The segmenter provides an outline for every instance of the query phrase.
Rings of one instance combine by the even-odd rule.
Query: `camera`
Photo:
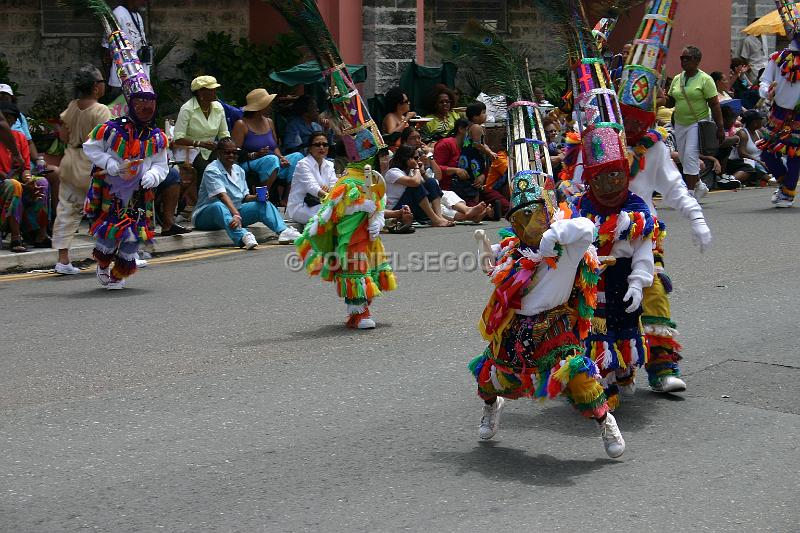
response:
[[[141,63],[144,64],[151,64],[153,61],[153,47],[149,45],[146,45],[138,50],[137,54]]]

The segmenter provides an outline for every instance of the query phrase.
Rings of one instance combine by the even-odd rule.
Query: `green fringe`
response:
[[[488,360],[484,352],[483,354],[477,356],[470,361],[468,365],[468,369],[471,374],[475,376],[479,365],[482,360]]]
[[[603,404],[608,400],[604,392],[602,392],[596,399],[591,402],[587,403],[580,403],[576,402],[567,394],[565,394],[570,404],[576,408],[580,412],[590,411],[595,409]]]
[[[498,230],[498,234],[501,240],[507,238],[511,237],[515,237],[515,234],[511,228],[500,228],[502,229]]]
[[[579,345],[571,344],[567,344],[558,347],[549,352],[547,355],[541,358],[536,361],[536,367],[539,372],[549,371],[554,367],[556,362],[566,358],[577,353],[582,353],[582,349]]]
[[[641,318],[642,323],[648,325],[663,325],[677,330],[677,324],[668,318],[666,317],[662,317],[646,315],[642,315]]]

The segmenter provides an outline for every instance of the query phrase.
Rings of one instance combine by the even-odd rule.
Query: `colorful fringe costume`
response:
[[[616,264],[605,268],[598,284],[598,303],[592,323],[591,332],[586,340],[586,355],[599,366],[612,410],[618,403],[618,389],[616,385],[629,385],[633,380],[636,366],[643,366],[649,360],[649,350],[640,322],[641,308],[633,312],[627,312],[623,297],[631,283],[639,284],[640,288],[648,286],[652,281],[652,247],[658,238],[659,226],[642,199],[629,191],[628,199],[618,213],[603,216],[589,194],[575,199],[575,216],[586,217],[594,223],[597,229],[597,239],[595,243],[599,254],[616,256]],[[627,242],[627,246],[615,246],[621,242]]]
[[[776,207],[790,207],[794,201],[800,170],[800,100],[797,89],[800,78],[800,3],[795,0],[775,0],[788,35],[792,36],[792,40],[786,49],[773,53],[761,77],[759,94],[763,98],[769,98],[772,84],[774,84],[774,96],[766,134],[755,144],[762,152],[762,158],[771,174],[782,182],[771,198]]]
[[[364,172],[351,164],[345,176],[339,179],[325,199],[319,211],[308,222],[301,237],[296,240],[295,244],[309,274],[318,275],[324,280],[335,282],[338,295],[345,300],[350,312],[348,327],[354,327],[360,319],[369,316],[368,306],[376,296],[396,288],[396,280],[387,259],[380,238],[371,240],[367,228],[370,216],[385,209],[385,197],[376,192],[364,193]]]
[[[490,344],[482,354],[471,361],[469,367],[478,384],[478,394],[484,401],[493,401],[498,395],[512,400],[523,397],[554,398],[562,393],[584,417],[602,418],[608,409],[602,385],[597,381],[600,375],[597,365],[585,356],[576,332],[587,332],[594,310],[599,263],[591,241],[594,231],[588,221],[581,219],[565,220],[562,210],[549,230],[554,238],[557,234],[560,256],[548,257],[520,242],[517,237],[509,237],[501,241],[496,265],[490,275],[495,289],[483,313],[479,326],[480,333]],[[559,287],[563,302],[531,315],[527,309],[544,307],[558,301]]]
[[[648,358],[648,351],[639,320],[642,308],[637,304],[642,297],[642,289],[652,284],[653,268],[652,248],[658,227],[645,202],[627,190],[630,177],[630,163],[627,156],[625,132],[617,94],[594,36],[590,33],[583,5],[576,0],[567,0],[560,24],[567,28],[570,77],[574,106],[581,132],[581,179],[589,190],[581,196],[573,198],[574,216],[589,218],[597,229],[596,247],[600,256],[613,256],[617,261],[603,270],[598,286],[597,308],[590,333],[585,341],[585,355],[599,366],[610,410],[619,403],[618,385],[626,386],[632,383],[636,366],[644,365]],[[624,303],[631,297],[636,303]]]
[[[693,232],[702,249],[710,243],[711,237],[701,207],[687,189],[682,176],[671,159],[669,150],[664,143],[667,131],[653,128],[656,117],[656,99],[658,84],[666,58],[678,1],[674,0],[662,0],[650,4],[633,42],[633,46],[623,70],[623,74],[618,92],[625,128],[631,165],[629,189],[644,200],[653,216],[657,216],[653,200],[654,192],[659,191],[663,205],[677,210],[683,216],[691,221]],[[654,248],[654,279],[652,285],[644,288],[641,319],[649,348],[649,358],[646,364],[650,387],[661,392],[666,377],[678,378],[681,346],[676,339],[678,333],[671,317],[668,295],[672,289],[671,281],[664,271],[663,244],[666,233],[664,225],[660,221]],[[674,391],[685,389],[685,382],[673,379]]]
[[[386,257],[378,234],[384,223],[385,184],[376,172],[365,172],[366,165],[377,168],[377,151],[385,144],[341,58],[337,48],[313,0],[270,0],[270,4],[284,17],[291,28],[304,39],[306,46],[320,64],[329,93],[333,116],[349,161],[344,174],[323,200],[319,211],[308,222],[301,237],[294,241],[309,273],[336,283],[338,295],[345,300],[348,313],[347,327],[369,328],[374,327],[369,308],[373,298],[396,288],[396,280]]]
[[[533,92],[526,73],[526,61],[503,44],[494,33],[471,27],[459,40],[459,62],[470,66],[477,76],[484,76],[510,97],[507,109],[508,168],[511,208],[506,215],[514,231],[504,230],[502,243],[491,248],[496,261],[490,275],[494,290],[480,320],[479,329],[489,346],[467,365],[477,382],[479,396],[487,405],[496,402],[496,398],[554,398],[563,394],[580,413],[588,418],[603,419],[608,409],[597,366],[583,355],[580,336],[588,333],[595,305],[599,265],[593,246],[594,226],[586,219],[573,219],[568,206],[557,207],[552,167],[548,151],[542,116],[537,104],[532,101]],[[492,62],[496,69],[488,71],[483,67]]]
[[[110,275],[110,280],[120,287],[120,282],[134,273],[139,245],[153,239],[154,207],[154,189],[168,174],[167,157],[168,140],[161,130],[153,126],[153,120],[144,121],[136,117],[132,100],[154,101],[156,96],[135,52],[122,34],[110,9],[102,0],[85,0],[85,4],[99,17],[104,29],[122,85],[123,93],[130,106],[129,116],[111,120],[96,127],[83,145],[84,153],[93,164],[92,179],[84,210],[92,222],[90,232],[96,239],[93,255],[98,265],[98,278],[103,285],[109,285],[102,275]],[[113,261],[114,267],[108,272]]]

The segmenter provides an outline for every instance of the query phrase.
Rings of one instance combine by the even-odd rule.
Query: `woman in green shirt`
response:
[[[698,122],[707,121],[710,114],[717,126],[717,137],[721,143],[725,137],[722,114],[715,82],[709,75],[698,68],[703,54],[697,47],[687,46],[681,53],[680,59],[683,72],[674,78],[669,88],[668,95],[674,103],[674,134],[683,169],[684,179],[689,189],[693,189],[696,198],[701,198],[709,190],[699,180],[701,148]]]
[[[423,126],[423,137],[427,140],[438,140],[448,136],[453,129],[455,122],[460,117],[459,113],[452,110],[456,101],[455,93],[446,86],[442,84],[438,84],[433,88],[429,105],[429,108],[434,109],[434,113],[425,117],[432,119]]]

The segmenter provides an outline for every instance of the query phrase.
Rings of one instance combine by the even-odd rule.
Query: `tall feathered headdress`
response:
[[[61,4],[70,7],[88,9],[98,18],[103,26],[106,37],[121,84],[124,97],[128,101],[134,96],[155,99],[156,96],[151,83],[138,57],[137,52],[123,34],[111,9],[104,0],[60,0]]]
[[[665,63],[672,31],[672,25],[679,0],[651,0],[645,14],[623,68],[618,91],[621,110],[626,120],[635,120],[645,127],[651,127],[655,121],[657,86]]]
[[[623,171],[627,173],[629,169],[626,153],[624,129],[616,93],[607,68],[590,28],[582,2],[578,0],[539,0],[540,5],[545,7],[544,13],[548,14],[564,36],[567,43],[568,63],[575,109],[580,127],[585,181],[602,172]],[[609,2],[586,2],[594,9],[607,9]]]
[[[800,3],[796,0],[775,0],[778,12],[781,18],[787,33],[787,35],[792,36],[800,32]]]
[[[379,148],[385,146],[379,130],[369,113],[365,102],[349,74],[332,37],[318,9],[314,0],[265,0],[283,16],[289,25],[303,40],[306,46],[322,68],[328,89],[335,122],[350,161],[355,162],[367,160],[376,154]]]
[[[468,70],[484,91],[504,95],[509,102],[507,114],[507,131],[508,171],[511,206],[507,216],[519,209],[535,202],[543,202],[552,216],[556,208],[552,165],[550,160],[542,118],[538,105],[533,102],[533,90],[528,72],[528,64],[523,52],[516,51],[505,43],[498,35],[474,22],[469,22],[460,35],[438,38],[434,45],[444,57],[460,65],[461,71]]]

